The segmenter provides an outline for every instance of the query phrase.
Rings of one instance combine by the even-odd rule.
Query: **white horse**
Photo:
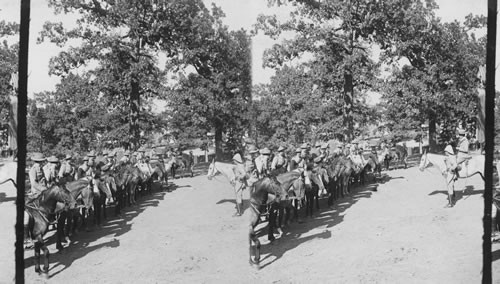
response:
[[[232,183],[235,179],[235,176],[233,170],[234,164],[230,163],[216,162],[218,161],[213,160],[209,167],[207,175],[207,177],[210,181],[217,173],[221,173],[228,181]]]
[[[456,173],[448,171],[445,161],[446,156],[442,155],[424,152],[421,158],[419,169],[422,171],[430,165],[432,165],[437,168],[444,178],[445,178],[447,190],[448,195],[449,207],[453,207],[455,194],[454,193],[454,184],[457,178]],[[484,155],[474,155],[476,156],[471,156],[471,158],[461,164],[461,168],[458,173],[458,178],[467,178],[477,174],[481,176],[484,182],[484,167],[485,159]]]

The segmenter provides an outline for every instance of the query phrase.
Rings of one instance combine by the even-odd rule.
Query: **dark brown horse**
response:
[[[76,204],[75,200],[69,191],[59,186],[53,186],[48,189],[43,191],[39,196],[25,204],[25,211],[29,214],[28,229],[28,236],[34,241],[35,263],[35,271],[38,273],[48,273],[49,267],[49,252],[44,242],[43,237],[48,230],[48,227],[51,222],[55,221],[57,203],[61,203],[64,204],[64,210],[75,208]],[[40,250],[42,250],[44,254],[44,265],[42,270],[40,270]]]
[[[304,172],[294,171],[277,176],[279,177],[266,177],[257,181],[254,185],[255,188],[250,197],[250,211],[249,238],[249,248],[250,256],[249,260],[250,264],[258,266],[260,261],[260,243],[254,229],[260,221],[260,215],[267,207],[271,207],[270,211],[268,231],[268,237],[272,236],[271,240],[274,238],[273,233],[276,216],[275,213],[280,206],[291,208],[291,201],[287,191],[297,179],[307,178],[306,184],[311,184]]]
[[[94,195],[90,186],[90,181],[85,178],[60,185],[69,192],[72,197],[79,205],[78,207],[71,210],[64,210],[65,205],[62,203],[57,204],[56,212],[60,213],[57,224],[57,234],[56,248],[59,250],[63,249],[61,242],[67,237],[71,236],[77,228],[78,221],[81,220],[81,223],[86,226],[87,231],[88,229],[88,224],[87,219],[90,211],[93,206],[94,199]],[[83,211],[80,213],[80,209]]]

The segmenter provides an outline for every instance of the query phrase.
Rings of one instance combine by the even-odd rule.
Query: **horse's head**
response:
[[[427,152],[425,149],[424,152],[421,157],[419,166],[419,170],[422,171],[429,165],[429,162]]]
[[[61,186],[54,186],[50,189],[52,192],[51,196],[52,195],[57,202],[61,202],[65,205],[65,209],[69,209],[70,210],[76,208],[76,201],[70,191],[65,188]]]
[[[216,167],[215,166],[215,160],[212,160],[212,161],[209,166],[207,174],[207,177],[210,181],[213,178],[218,171]]]

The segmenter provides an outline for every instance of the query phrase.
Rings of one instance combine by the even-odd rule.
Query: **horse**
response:
[[[446,156],[437,154],[429,153],[425,152],[422,154],[419,166],[420,171],[424,171],[429,165],[436,167],[442,175],[445,178],[448,196],[448,207],[453,207],[455,202],[455,194],[454,185],[457,178],[468,178],[477,174],[479,174],[484,182],[484,163],[485,159],[484,155],[478,155],[472,156],[467,160],[461,164],[461,167],[458,171],[458,177],[456,172],[451,172],[447,170],[447,166],[445,160]]]
[[[69,192],[73,199],[80,205],[72,210],[64,210],[64,203],[58,203],[57,205],[56,212],[60,213],[57,224],[57,236],[56,247],[59,251],[63,249],[61,242],[66,237],[70,237],[76,229],[75,223],[78,221],[78,217],[82,218],[82,222],[85,226],[87,231],[89,230],[87,221],[90,211],[94,206],[94,194],[90,186],[90,181],[85,178],[66,183],[60,186]],[[78,212],[81,207],[82,213]]]
[[[265,177],[255,182],[255,189],[250,196],[250,204],[249,241],[249,260],[250,264],[259,267],[260,259],[260,243],[254,229],[260,223],[260,215],[266,208],[270,208],[270,213],[268,225],[268,239],[272,242],[274,239],[273,233],[275,222],[275,211],[281,206],[289,209],[292,205],[290,197],[288,193],[289,188],[299,179],[305,179],[306,186],[310,186],[311,184],[307,174],[302,171],[292,171],[280,175],[276,177]]]
[[[390,161],[394,161],[395,163],[396,168],[399,168],[401,163],[403,164],[405,169],[407,168],[407,163],[408,151],[406,146],[401,145],[397,144],[393,149],[385,151],[383,155],[384,161],[385,167],[386,165],[386,170],[389,170],[390,166]]]
[[[207,178],[210,180],[215,177],[216,174],[219,173],[223,175],[230,183],[232,181],[236,178],[232,169],[234,166],[233,164],[229,163],[217,162],[219,161],[212,160],[212,161],[209,166],[207,174]]]
[[[39,196],[32,200],[28,201],[25,205],[25,211],[29,214],[28,228],[28,236],[35,241],[34,247],[35,259],[35,272],[44,274],[48,273],[49,267],[49,252],[44,242],[43,237],[48,230],[49,225],[54,218],[58,201],[64,205],[64,210],[75,208],[76,204],[75,200],[69,191],[59,186],[55,185],[41,192]],[[44,265],[42,270],[40,270],[40,250],[42,250],[44,254]]]

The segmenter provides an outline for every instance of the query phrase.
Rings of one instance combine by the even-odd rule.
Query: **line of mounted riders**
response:
[[[250,222],[249,226],[250,264],[259,266],[260,258],[260,242],[253,229],[261,222],[261,216],[267,216],[268,221],[268,238],[271,242],[275,240],[274,231],[276,227],[281,230],[293,220],[298,221],[298,213],[301,207],[305,204],[306,212],[306,217],[313,215],[314,199],[316,207],[319,211],[319,197],[328,197],[328,206],[332,207],[335,201],[350,194],[350,188],[353,183],[365,184],[365,175],[369,170],[380,176],[381,170],[381,164],[394,156],[406,165],[407,149],[400,145],[391,151],[386,147],[380,156],[374,151],[366,154],[354,143],[349,147],[341,146],[329,153],[327,144],[316,143],[314,149],[308,143],[304,143],[301,147],[296,149],[295,156],[289,159],[284,154],[285,147],[279,147],[275,155],[271,158],[271,151],[267,148],[259,150],[252,144],[245,150],[245,162],[239,153],[234,155],[232,164],[213,161],[209,167],[207,176],[210,180],[218,173],[222,174],[230,181],[234,188],[236,196],[236,217],[242,214],[242,190],[248,188],[250,192]]]
[[[152,193],[155,182],[168,191],[167,174],[175,174],[175,169],[188,170],[192,176],[193,162],[192,157],[171,156],[163,160],[163,155],[153,154],[149,159],[144,150],[140,150],[132,155],[126,151],[120,159],[116,161],[116,152],[110,152],[104,151],[98,158],[93,150],[85,156],[82,163],[78,168],[71,164],[72,156],[67,154],[61,162],[57,157],[52,156],[47,159],[40,153],[34,153],[31,158],[34,164],[29,171],[29,185],[25,188],[31,188],[26,194],[25,211],[25,238],[34,242],[35,262],[35,272],[47,274],[49,267],[49,252],[44,242],[43,236],[47,233],[51,225],[56,227],[56,248],[60,251],[63,247],[62,242],[68,242],[70,237],[83,225],[88,232],[89,226],[89,218],[92,214],[94,224],[100,227],[102,223],[102,217],[106,218],[106,205],[115,204],[115,215],[120,216],[121,210],[126,206],[136,205],[137,197]],[[40,250],[44,255],[44,267],[40,270]]]

